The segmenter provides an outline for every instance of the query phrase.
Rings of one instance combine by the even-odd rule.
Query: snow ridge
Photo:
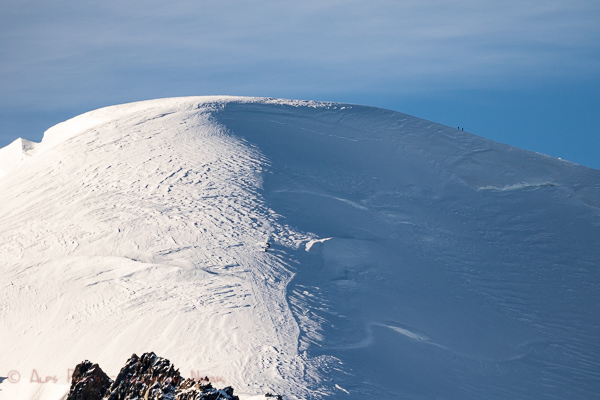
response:
[[[273,391],[289,398],[524,398],[535,394],[547,398],[583,398],[593,396],[599,380],[600,328],[596,305],[600,303],[600,249],[600,171],[520,150],[400,113],[356,105],[221,96],[163,99],[108,107],[78,116],[48,130],[40,144],[18,141],[0,150],[0,276],[0,364],[28,378],[32,371],[58,377],[53,385],[2,381],[0,395],[15,399],[58,399],[68,391],[67,370],[83,359],[92,359],[114,376],[128,355],[155,351],[176,363],[185,375],[213,375],[234,388],[242,400]]]
[[[31,157],[36,153],[37,143],[26,140],[26,139],[19,138],[5,147],[0,149],[0,177],[8,173],[19,166],[24,161]]]

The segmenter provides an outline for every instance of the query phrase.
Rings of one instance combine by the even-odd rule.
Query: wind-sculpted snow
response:
[[[0,176],[6,174],[26,160],[35,154],[36,143],[20,138],[9,145],[0,149]]]
[[[150,101],[110,107],[82,115],[49,129],[41,143],[0,150],[0,275],[0,376],[12,376],[0,383],[0,399],[60,399],[68,390],[68,369],[85,358],[98,363],[113,376],[130,354],[155,351],[178,365],[184,375],[215,375],[223,386],[234,386],[241,399],[277,392],[290,399],[311,398],[591,398],[600,384],[600,246],[600,172],[493,142],[469,134],[392,111],[349,105],[255,98],[197,97]],[[33,373],[57,378],[44,384],[31,379]]]

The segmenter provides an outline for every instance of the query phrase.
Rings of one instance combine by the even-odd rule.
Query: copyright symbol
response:
[[[8,373],[8,381],[11,383],[15,383],[19,382],[20,378],[20,373],[17,371],[13,370]]]

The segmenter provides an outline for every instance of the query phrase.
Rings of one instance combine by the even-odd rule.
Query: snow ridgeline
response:
[[[86,360],[75,367],[70,390],[66,400],[131,400],[136,399],[157,400],[165,399],[182,400],[239,400],[238,396],[233,396],[233,388],[227,387],[219,390],[213,387],[208,378],[197,380],[190,378],[184,379],[179,372],[168,360],[157,356],[153,353],[146,353],[139,357],[133,354],[113,381],[105,374],[99,366]]]
[[[115,106],[87,113],[49,129],[30,157],[18,157],[24,146],[0,150],[0,165],[9,171],[0,178],[0,363],[7,371],[1,371],[0,398],[57,400],[69,393],[68,369],[84,358],[98,362],[109,374],[116,375],[129,355],[152,349],[177,364],[187,376],[214,374],[243,400],[280,392],[290,399],[429,398],[590,398],[596,396],[600,369],[600,323],[596,307],[600,301],[600,171],[499,144],[444,126],[388,110],[350,105],[253,98],[194,97],[158,100]],[[41,384],[28,379],[34,370],[41,376],[56,376],[56,382]]]
[[[37,143],[26,140],[27,139],[18,138],[6,147],[0,149],[0,177],[8,173],[13,169],[19,166],[21,163],[34,155],[36,151]]]

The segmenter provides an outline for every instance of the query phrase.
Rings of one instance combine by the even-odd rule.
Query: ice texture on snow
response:
[[[0,399],[59,399],[68,389],[67,370],[83,359],[94,359],[112,376],[131,354],[155,351],[178,365],[184,378],[194,374],[216,376],[248,398],[270,392],[293,398],[476,398],[591,398],[600,384],[600,171],[503,145],[451,128],[392,111],[354,105],[241,97],[191,97],[148,101],[110,107],[87,113],[49,129],[25,163],[18,144],[0,150],[0,241],[0,366],[21,373],[20,383],[1,382]],[[29,382],[32,368],[42,375],[56,375],[59,383],[42,385]]]

